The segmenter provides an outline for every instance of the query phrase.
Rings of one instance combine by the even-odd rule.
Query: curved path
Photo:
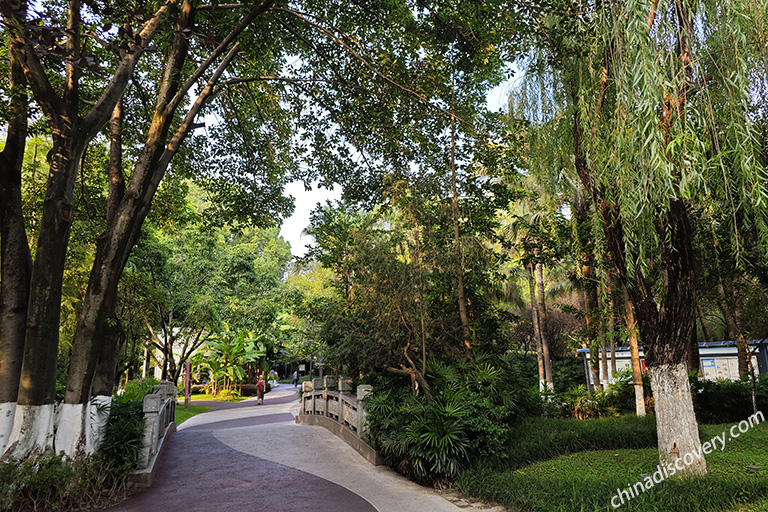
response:
[[[294,419],[299,407],[294,386],[284,384],[266,395],[264,405],[258,407],[254,398],[224,407],[217,403],[217,409],[195,416],[183,423],[171,437],[159,463],[153,486],[108,509],[113,512],[163,512],[274,511],[285,510],[293,512],[451,512],[474,509],[461,502],[456,505],[433,492],[409,481],[387,468],[373,466],[333,434],[320,427],[296,425]]]

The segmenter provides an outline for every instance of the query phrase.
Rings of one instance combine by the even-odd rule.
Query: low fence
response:
[[[152,392],[144,397],[143,408],[145,427],[142,450],[137,463],[137,470],[133,472],[131,480],[138,485],[151,485],[156,460],[164,445],[167,435],[175,431],[176,427],[175,420],[175,414],[177,402],[177,388],[172,382],[164,381],[154,387]]]
[[[371,386],[365,385],[358,386],[356,395],[352,394],[351,379],[341,377],[338,381],[333,377],[324,377],[323,379],[317,378],[303,383],[300,412],[296,419],[296,423],[322,426],[338,436],[374,465],[379,465],[383,463],[382,457],[364,440],[365,420],[366,413],[362,400],[367,393],[371,392]]]

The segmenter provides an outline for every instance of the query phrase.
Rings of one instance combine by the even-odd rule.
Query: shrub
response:
[[[563,356],[552,361],[552,369],[555,392],[562,393],[575,386],[585,383],[584,364],[582,358],[578,356]],[[522,385],[529,388],[538,387],[538,376],[537,358],[535,353],[510,352],[501,358],[503,366],[509,371],[513,373]]]
[[[697,418],[700,423],[713,424],[739,422],[753,413],[751,381],[747,378],[735,381],[727,380],[700,380],[694,375],[691,379],[691,384],[694,395],[694,405]],[[758,410],[768,411],[768,375],[762,374],[758,380],[756,391]]]
[[[116,467],[101,454],[97,454],[69,461],[64,455],[45,454],[21,463],[10,462],[0,463],[0,510],[10,512],[35,510],[40,511],[54,511],[77,510],[106,505],[114,501],[125,492],[127,472]]]
[[[135,401],[143,401],[144,396],[151,393],[154,387],[160,383],[160,381],[153,377],[146,377],[136,380],[127,382],[123,390],[113,396],[113,402],[115,401],[125,403]]]
[[[515,377],[501,367],[485,363],[460,364],[450,367],[440,362],[430,361],[427,374],[433,398],[431,402],[423,396],[414,396],[399,382],[381,380],[375,384],[377,391],[366,398],[368,436],[372,446],[383,454],[388,464],[417,482],[441,486],[452,481],[471,460],[506,453],[511,442],[510,427],[519,418],[530,414],[536,407],[535,397],[518,384]]]
[[[136,466],[143,444],[143,436],[145,427],[143,413],[143,395],[141,400],[136,399],[128,401],[120,400],[115,397],[110,408],[110,415],[106,425],[103,439],[99,451],[116,469],[127,472],[132,471]]]

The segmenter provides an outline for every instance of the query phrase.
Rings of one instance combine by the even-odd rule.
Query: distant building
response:
[[[731,341],[705,342],[699,343],[699,355],[704,378],[708,380],[725,379],[738,380],[738,361],[736,341]],[[748,342],[751,351],[755,351],[751,361],[758,373],[768,373],[768,341],[760,347],[761,340],[752,340]],[[629,347],[617,347],[615,351],[616,365],[617,370],[631,369],[631,359]],[[588,389],[594,389],[590,367],[590,356],[589,349],[578,349],[578,353],[582,355],[584,363],[585,377]],[[640,359],[642,370],[646,371],[643,350],[640,346]],[[600,378],[602,382],[606,382],[606,377],[600,367]]]

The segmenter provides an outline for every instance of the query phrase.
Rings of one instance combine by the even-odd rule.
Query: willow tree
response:
[[[598,210],[605,243],[617,279],[626,287],[642,342],[655,400],[661,464],[665,465],[690,452],[700,453],[701,448],[687,376],[686,356],[695,325],[695,256],[692,246],[693,228],[689,212],[704,201],[727,204],[761,233],[765,231],[766,175],[758,157],[755,120],[750,115],[766,77],[765,2],[671,1],[638,1],[600,3],[596,8],[585,6],[586,15],[561,17],[567,29],[542,39],[553,67],[548,69],[551,82],[560,84],[559,105],[569,123],[576,172]],[[681,477],[707,472],[703,456],[677,475]],[[735,237],[744,236],[733,225]]]
[[[585,185],[591,185],[594,197],[599,200],[607,247],[619,278],[627,285],[643,345],[655,400],[661,464],[667,464],[687,453],[701,450],[687,375],[687,352],[695,327],[695,256],[692,249],[693,229],[689,212],[701,201],[723,201],[708,190],[724,186],[733,190],[729,204],[746,213],[762,232],[765,228],[765,202],[768,198],[764,170],[757,157],[756,126],[750,115],[750,97],[757,83],[764,83],[765,73],[758,77],[753,71],[765,68],[765,36],[756,31],[752,19],[766,19],[765,2],[674,1],[645,4],[630,2],[601,17],[603,43],[600,52],[600,82],[590,101],[580,101],[575,118],[575,140],[584,125],[585,154],[577,156],[577,169]],[[682,476],[707,472],[704,458],[687,467]],[[605,102],[615,107],[611,115],[604,113]]]

